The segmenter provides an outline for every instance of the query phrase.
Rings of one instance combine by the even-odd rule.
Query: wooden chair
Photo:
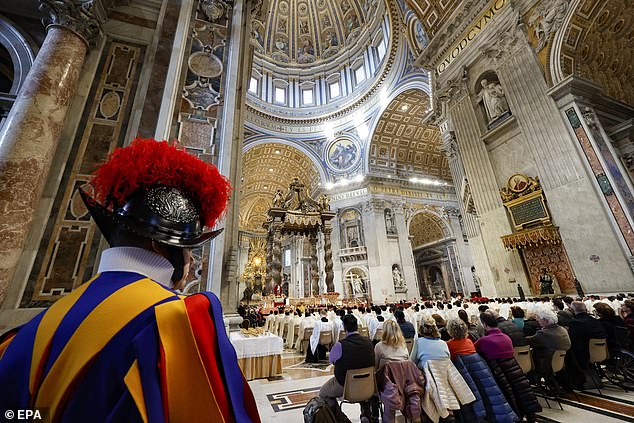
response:
[[[295,346],[297,338],[299,337],[299,324],[294,324],[294,332],[292,341],[291,346]]]
[[[383,331],[383,329],[377,329],[375,333],[374,340],[380,341],[382,337]]]
[[[310,341],[311,335],[312,337],[313,328],[305,328],[304,331],[302,339],[300,345],[300,353],[302,353],[306,351],[307,346]]]
[[[324,331],[320,332],[319,337],[319,344],[322,345],[327,346],[329,349],[333,342],[332,332],[333,331],[329,330],[328,331]]]
[[[339,332],[339,335],[338,340],[340,341],[346,337],[346,332],[343,330]]]
[[[406,346],[409,354],[411,352],[413,348],[414,343],[414,339],[412,338],[406,338],[405,341]]]
[[[550,392],[551,396],[557,401],[561,410],[564,411],[560,399],[560,390],[559,385],[554,375],[559,372],[564,368],[565,362],[566,350],[556,350],[553,354],[551,361],[551,372],[548,376],[544,378],[546,383],[551,383],[555,390]],[[542,382],[541,375],[539,378],[538,385],[549,408],[551,408],[548,399],[548,395]]]
[[[358,329],[359,334],[363,336],[365,336],[369,338],[369,331],[367,327],[362,327]]]
[[[524,374],[530,372],[533,367],[532,362],[532,353],[529,345],[518,347],[514,347],[514,357],[518,363]]]

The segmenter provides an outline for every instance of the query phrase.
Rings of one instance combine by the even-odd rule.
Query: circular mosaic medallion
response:
[[[99,104],[99,110],[102,115],[107,119],[111,118],[116,115],[119,110],[120,106],[120,99],[119,94],[113,91],[108,91],[102,98]]]
[[[359,150],[356,144],[350,139],[343,138],[333,142],[327,150],[327,161],[329,166],[336,171],[345,171],[353,167],[358,161],[360,157]]]
[[[188,64],[190,70],[198,76],[209,78],[214,78],[219,76],[222,74],[223,68],[222,62],[213,54],[206,52],[196,52],[189,57]]]
[[[284,14],[287,14],[289,9],[288,3],[284,1],[281,1],[279,7],[279,11]]]

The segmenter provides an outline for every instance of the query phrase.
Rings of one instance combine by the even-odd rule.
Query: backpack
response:
[[[304,423],[349,423],[350,421],[341,411],[336,405],[336,409],[325,400],[318,397],[314,397],[308,402],[303,411],[304,419]]]

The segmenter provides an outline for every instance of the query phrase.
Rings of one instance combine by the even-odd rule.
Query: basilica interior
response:
[[[188,152],[217,167],[234,187],[227,212],[217,226],[225,229],[210,245],[194,250],[195,264],[183,294],[210,291],[219,296],[226,315],[234,314],[239,304],[361,303],[388,304],[447,299],[458,294],[468,297],[539,296],[542,275],[551,275],[555,295],[595,294],[605,296],[634,291],[634,14],[629,0],[2,0],[0,10],[0,332],[21,325],[95,275],[101,252],[108,247],[82,202],[77,190],[114,148],[127,145],[136,137],[178,141]],[[296,389],[298,380],[309,378],[311,388],[324,382],[322,369],[285,370],[281,380],[263,379],[252,382],[264,421],[301,421],[301,408],[277,406],[271,395]],[[540,421],[587,421],[600,415],[591,407],[565,407],[566,411],[549,410]],[[600,421],[634,420],[632,402],[627,409],[603,414]],[[285,351],[282,364],[289,367],[302,360]],[[291,401],[302,402],[302,391]]]

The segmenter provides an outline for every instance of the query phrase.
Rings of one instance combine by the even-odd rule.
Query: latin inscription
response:
[[[496,15],[503,9],[510,0],[494,0],[476,22],[461,38],[450,50],[447,55],[436,68],[438,76],[439,75],[444,72],[447,68],[466,48],[471,42],[493,18]]]

